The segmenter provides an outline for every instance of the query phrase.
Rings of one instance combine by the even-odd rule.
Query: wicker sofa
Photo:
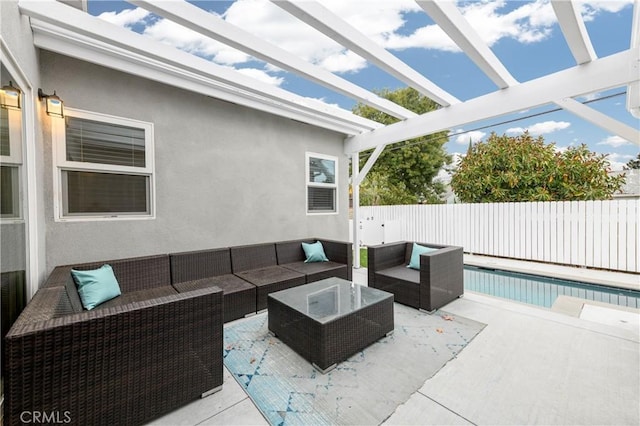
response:
[[[410,261],[413,248],[413,242],[398,242],[394,243],[372,246],[368,246],[368,285],[394,294],[396,302],[431,312],[445,305],[463,295],[464,291],[463,278],[463,247],[417,243],[423,246],[433,248],[437,250],[420,255],[420,270],[406,267]]]
[[[282,290],[329,277],[339,277],[352,280],[352,243],[323,239],[301,239],[296,240],[271,243],[266,243],[171,254],[171,272],[173,286],[180,292],[213,286],[221,288],[224,294],[224,321],[228,322],[266,309],[267,295],[272,292]],[[328,262],[305,263],[305,254],[302,248],[302,242],[310,243],[320,241],[329,260]]]
[[[215,286],[179,294],[171,285],[170,258],[164,255],[57,267],[34,296],[5,337],[5,398],[4,425],[22,424],[24,413],[45,413],[48,418],[79,424],[141,424],[158,417],[223,386],[222,350],[222,314],[223,292]],[[85,270],[98,268],[105,263],[111,264],[123,294],[89,311],[83,309],[70,272],[71,268]]]
[[[301,242],[314,242],[318,239],[300,240],[78,264],[56,267],[22,312],[5,337],[4,425],[22,424],[21,414],[25,412],[45,413],[46,418],[80,424],[143,424],[222,387],[223,379],[223,323],[266,309],[267,293],[332,276],[351,279],[352,244],[320,239],[330,262],[306,263]],[[110,264],[123,294],[88,311],[83,308],[71,270],[92,270]]]

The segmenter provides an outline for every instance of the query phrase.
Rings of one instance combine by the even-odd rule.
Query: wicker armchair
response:
[[[418,243],[438,250],[420,255],[420,270],[415,270],[407,267],[412,254],[413,242],[399,242],[368,247],[368,285],[394,294],[396,302],[431,312],[462,296],[464,292],[463,275],[463,251],[462,247]]]
[[[143,424],[221,387],[223,379],[222,354],[222,291],[216,287],[181,293],[171,287],[169,256],[147,257],[77,265],[75,269],[94,269],[107,262],[111,265],[120,285],[122,295],[89,311],[83,310],[70,273],[71,266],[57,267],[26,307],[5,337],[5,377],[4,424],[12,425],[31,420],[22,413],[44,413],[48,418],[76,424]]]

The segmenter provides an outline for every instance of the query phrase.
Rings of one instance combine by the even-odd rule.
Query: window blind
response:
[[[67,116],[66,121],[66,153],[67,161],[98,163],[137,167],[145,167],[145,133],[144,129],[130,127]]]
[[[91,172],[70,171],[64,171],[63,176],[66,181],[67,199],[66,213],[70,214],[91,213],[149,213],[148,203],[149,177],[142,175],[131,175]]]
[[[308,210],[311,212],[336,212],[336,189],[334,188],[308,187]]]

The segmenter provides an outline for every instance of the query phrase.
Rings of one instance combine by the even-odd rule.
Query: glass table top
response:
[[[390,293],[359,285],[346,280],[334,277],[272,293],[268,296],[322,323],[328,322],[335,319],[394,296]]]

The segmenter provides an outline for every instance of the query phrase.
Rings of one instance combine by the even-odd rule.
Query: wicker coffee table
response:
[[[307,360],[322,373],[326,373],[342,361],[390,333],[394,330],[393,294],[383,291],[355,284],[339,278],[329,278],[320,281],[268,294],[268,325],[269,331]]]

